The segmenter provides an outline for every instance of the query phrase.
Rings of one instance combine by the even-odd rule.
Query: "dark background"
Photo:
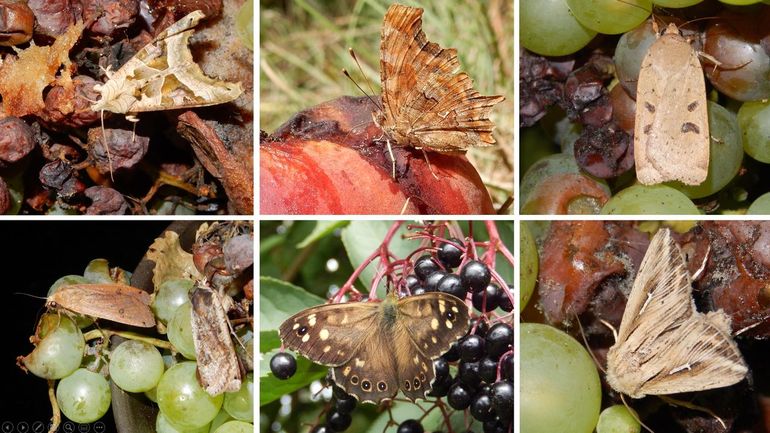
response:
[[[0,394],[0,433],[38,433],[30,428],[38,420],[48,426],[51,415],[45,380],[24,372],[15,365],[17,356],[29,354],[33,347],[28,338],[34,333],[37,319],[44,310],[45,300],[16,294],[21,292],[44,297],[52,283],[61,276],[69,274],[82,274],[89,261],[96,258],[106,258],[110,264],[132,272],[152,242],[171,223],[163,221],[1,221],[0,226],[0,321],[2,336],[0,351],[0,380],[3,390]],[[90,428],[82,431],[115,431],[111,411],[102,420],[105,430]],[[60,427],[60,431],[78,432],[77,425],[73,430]],[[29,428],[25,430],[21,422],[26,422]],[[68,421],[63,417],[62,424]]]

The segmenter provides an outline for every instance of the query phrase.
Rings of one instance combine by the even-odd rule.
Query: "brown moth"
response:
[[[215,396],[225,392],[234,392],[241,388],[241,370],[230,333],[227,315],[222,296],[206,284],[199,283],[191,296],[192,314],[192,332],[196,355],[198,376],[202,386],[210,395]]]
[[[704,390],[728,386],[739,382],[746,376],[748,369],[731,335],[730,317],[720,310],[703,314],[697,311],[692,297],[691,279],[680,250],[668,229],[660,229],[653,238],[641,264],[625,309],[616,342],[607,353],[607,382],[617,391],[635,398],[641,398],[647,395],[661,395]]]
[[[97,284],[75,284],[63,286],[47,298],[46,307],[53,308],[61,308],[81,314],[124,324],[146,328],[155,326],[154,314],[150,308],[150,294],[142,290],[128,285],[113,283],[99,283]]]
[[[495,126],[489,118],[489,113],[495,105],[504,100],[503,96],[483,96],[473,88],[472,80],[465,72],[461,72],[456,49],[445,49],[427,39],[421,28],[423,9],[394,4],[389,7],[384,19],[381,32],[380,61],[380,75],[382,91],[382,107],[373,113],[374,122],[380,127],[388,138],[387,145],[410,146],[420,149],[443,152],[463,152],[473,146],[486,146],[496,144],[492,132]]]
[[[124,114],[213,105],[229,102],[237,98],[243,92],[240,83],[230,83],[207,77],[194,61],[188,43],[193,29],[205,15],[199,9],[187,15],[160,33],[115,73],[107,72],[108,82],[94,87],[102,97],[91,106],[93,111],[107,111]]]
[[[634,138],[634,154],[637,178],[643,184],[647,185],[671,181],[680,181],[689,185],[699,185],[707,178],[709,162],[710,140],[704,75],[698,57],[688,41],[681,35],[673,22],[650,48],[645,56],[640,70],[637,87]]]
[[[453,343],[466,334],[470,320],[468,306],[458,298],[438,291],[399,299],[391,292],[380,302],[357,302],[321,305],[303,310],[283,322],[279,329],[281,339],[285,347],[299,353],[316,363],[332,367],[332,378],[336,384],[362,402],[376,403],[394,398],[400,389],[409,400],[423,398],[431,388],[435,375],[433,360],[447,351]]]

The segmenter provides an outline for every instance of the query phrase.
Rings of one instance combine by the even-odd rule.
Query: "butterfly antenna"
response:
[[[364,90],[351,76],[347,70],[348,69],[342,68],[342,72],[347,78],[351,80],[356,87],[377,107],[378,110],[382,110],[382,109],[379,103],[373,99],[373,97]]]
[[[371,93],[371,95],[375,95],[376,93],[373,88],[372,84],[364,72],[362,67],[353,49],[349,47],[349,54],[353,59],[357,66],[362,77],[364,78]],[[382,109],[382,105],[378,104],[377,105]]]

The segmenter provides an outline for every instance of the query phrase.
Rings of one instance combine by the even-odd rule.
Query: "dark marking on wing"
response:
[[[652,104],[648,102],[645,102],[645,107],[650,113],[654,113],[655,111],[655,106]]]
[[[645,125],[643,129],[644,134],[649,135],[651,131],[652,125],[650,124],[646,125]]]
[[[695,132],[697,135],[700,131],[700,130],[698,126],[693,123],[689,122],[687,122],[682,124],[681,131],[683,133],[691,132]]]
[[[690,112],[694,111],[697,107],[698,106],[698,102],[696,101],[692,101],[687,107],[688,111]]]

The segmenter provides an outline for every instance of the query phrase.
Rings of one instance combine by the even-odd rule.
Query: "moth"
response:
[[[281,340],[286,348],[296,351],[316,363],[331,367],[332,377],[335,383],[358,400],[377,404],[384,400],[393,399],[400,389],[411,401],[424,397],[431,388],[435,375],[433,360],[447,351],[452,344],[467,333],[470,320],[468,308],[459,298],[440,292],[429,293],[399,298],[391,292],[380,302],[356,302],[316,306],[299,312],[282,323],[279,330]]]
[[[202,386],[212,397],[225,392],[234,392],[241,388],[241,370],[230,333],[227,312],[222,297],[217,291],[213,290],[205,284],[198,284],[191,296],[192,314],[192,332],[196,355],[198,376]]]
[[[98,284],[75,284],[63,286],[47,298],[46,307],[51,308],[62,308],[77,313],[128,325],[148,328],[156,325],[153,313],[150,307],[150,294],[138,288],[122,284],[100,283]]]
[[[661,395],[704,390],[728,386],[739,382],[746,376],[748,369],[731,335],[730,317],[721,310],[704,314],[697,311],[692,296],[691,278],[688,272],[680,249],[673,239],[668,229],[661,229],[654,236],[642,261],[624,312],[616,342],[607,353],[607,381],[613,389],[636,399],[648,395]]]
[[[380,64],[380,75],[382,91],[381,101],[382,107],[373,113],[373,120],[381,128],[388,139],[388,146],[394,145],[441,152],[463,152],[473,146],[484,146],[496,144],[492,132],[495,126],[489,118],[489,113],[494,105],[504,100],[503,96],[483,96],[473,88],[472,79],[464,72],[458,72],[460,68],[456,49],[443,49],[438,44],[428,41],[422,29],[422,9],[393,4],[387,10],[381,31]]]
[[[635,125],[634,134],[634,154],[637,178],[643,184],[649,185],[669,181],[680,181],[689,185],[700,185],[707,177],[709,164],[710,140],[704,75],[698,57],[688,41],[681,35],[675,24],[671,23],[649,49],[642,63],[637,85]]]
[[[117,71],[113,73],[106,71],[108,81],[93,88],[100,93],[101,98],[92,105],[93,111],[106,111],[123,114],[214,105],[229,102],[237,98],[243,91],[240,84],[221,81],[207,76],[194,61],[188,43],[194,28],[205,15],[198,10],[185,16],[160,33]]]

